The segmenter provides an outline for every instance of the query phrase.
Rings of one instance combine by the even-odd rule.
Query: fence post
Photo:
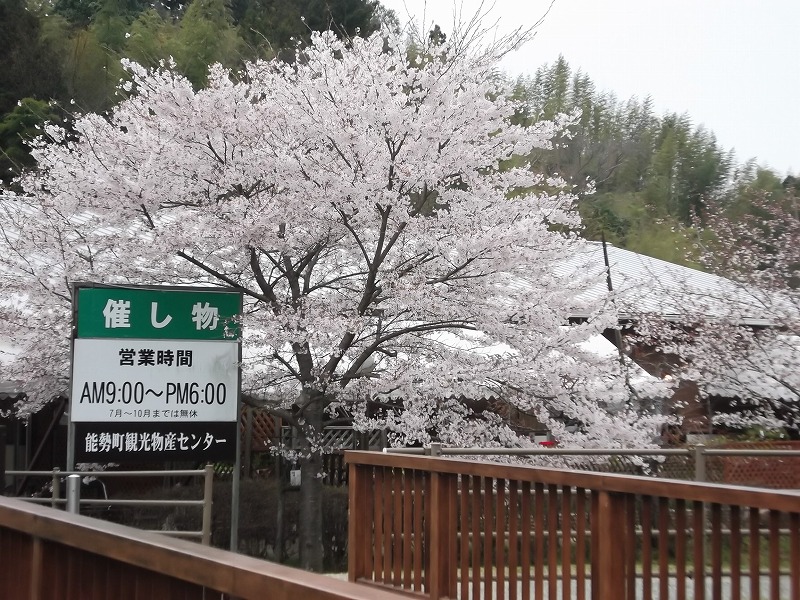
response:
[[[430,520],[430,541],[428,561],[429,577],[429,598],[436,600],[440,598],[453,598],[457,597],[456,522],[456,486],[457,476],[450,474],[431,472],[431,495],[430,508],[426,515]]]
[[[694,448],[695,472],[695,481],[702,482],[707,482],[707,469],[705,449],[705,444],[697,444]]]
[[[442,444],[435,442],[431,444],[426,453],[431,456],[438,457],[442,456]]]
[[[348,580],[354,582],[363,577],[371,576],[372,567],[368,560],[373,551],[372,536],[372,524],[371,511],[374,504],[374,498],[375,488],[373,484],[372,469],[352,462],[349,465],[348,505],[349,509],[348,528]]]
[[[626,598],[625,591],[625,559],[635,548],[627,550],[623,547],[628,541],[629,536],[625,535],[625,494],[597,490],[592,496],[591,528],[592,540],[592,574],[591,583],[593,600],[602,600],[616,598]]]
[[[211,536],[211,531],[213,496],[213,485],[214,469],[212,464],[206,464],[204,471],[204,484],[202,522],[202,545],[210,546]]]
[[[79,514],[80,494],[80,488],[81,476],[76,474],[71,475],[67,476],[67,485],[66,489],[67,495],[67,501],[66,508],[67,512],[74,514]]]
[[[52,472],[51,487],[52,492],[51,495],[51,507],[55,509],[60,498],[60,470],[58,467],[54,467]]]

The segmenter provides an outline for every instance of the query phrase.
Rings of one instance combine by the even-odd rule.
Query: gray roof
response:
[[[735,314],[741,323],[769,325],[765,299],[765,293],[719,276],[644,255],[606,244],[613,295],[622,317],[644,314],[657,314],[667,319],[680,320],[688,314],[702,314],[706,316],[730,316]],[[600,276],[592,286],[577,297],[591,306],[595,306],[609,296],[607,281],[602,275],[605,271],[605,265],[602,242],[588,242],[584,250],[568,258],[557,270],[561,275],[582,272]]]

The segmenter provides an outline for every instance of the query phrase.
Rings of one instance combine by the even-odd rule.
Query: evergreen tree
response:
[[[62,80],[57,55],[41,36],[41,25],[38,17],[27,9],[25,0],[3,0],[0,4],[0,80],[0,116],[12,110],[19,100],[26,97],[32,97],[44,100],[60,96],[63,90]]]
[[[239,39],[224,0],[193,0],[189,5],[181,21],[173,46],[174,57],[179,69],[192,83],[197,88],[203,87],[206,83],[209,64],[219,63],[229,67],[235,65],[240,60]]]
[[[6,185],[10,185],[13,179],[21,173],[23,169],[33,166],[34,161],[30,155],[28,143],[34,138],[42,134],[42,127],[45,122],[61,122],[59,111],[48,102],[31,98],[24,98],[8,113],[0,121],[0,177],[0,181]]]

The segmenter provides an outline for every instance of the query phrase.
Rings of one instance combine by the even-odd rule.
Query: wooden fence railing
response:
[[[359,452],[347,452],[350,471],[349,580],[367,581],[431,598],[492,599],[669,599],[800,599],[800,495],[796,493],[648,478],[528,467],[460,459]]]
[[[302,571],[187,541],[172,538],[12,499],[0,497],[0,598],[12,600],[190,600],[254,599],[265,600],[317,600],[401,600],[404,596],[388,591]]]

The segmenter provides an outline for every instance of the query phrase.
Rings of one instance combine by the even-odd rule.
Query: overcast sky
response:
[[[734,149],[739,163],[751,158],[783,175],[800,171],[800,0],[556,0],[531,42],[505,60],[504,66],[510,74],[534,73],[541,64],[554,62],[561,53],[574,70],[581,69],[591,77],[599,91],[612,91],[621,99],[651,95],[658,115],[666,111],[688,112],[696,125],[702,124],[714,132],[724,149]],[[404,24],[411,13],[419,23],[425,10],[426,23],[438,23],[446,34],[452,30],[454,8],[459,7],[465,16],[472,16],[481,4],[479,0],[465,0],[456,4],[449,0],[427,0],[402,0],[381,0],[382,5],[394,10]],[[499,30],[507,31],[518,25],[532,25],[546,13],[551,0],[496,0],[487,22],[499,21]]]

